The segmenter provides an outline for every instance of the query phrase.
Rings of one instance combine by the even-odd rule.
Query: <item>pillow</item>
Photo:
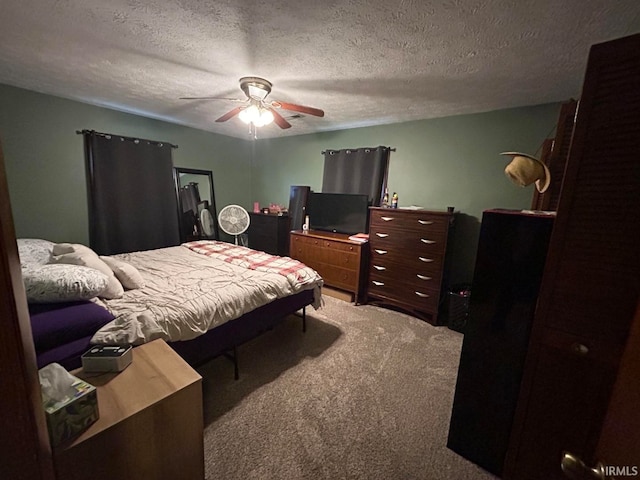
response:
[[[98,257],[105,262],[111,269],[117,278],[126,289],[135,289],[144,287],[145,283],[138,269],[129,263],[112,257],[104,256]]]
[[[40,239],[21,238],[17,240],[18,251],[22,267],[25,268],[31,266],[44,265],[48,263],[53,249],[54,243],[48,240]]]
[[[53,244],[52,251],[52,255],[56,256],[59,255],[71,253],[88,253],[98,256],[91,248],[81,244],[63,243]]]
[[[48,264],[30,268],[23,270],[22,274],[28,301],[32,303],[50,303],[83,300],[94,298],[103,292],[108,286],[109,278],[103,273],[95,269],[82,266],[61,264]]]
[[[99,258],[97,254],[87,247],[81,246],[85,247],[73,252],[60,255],[53,255],[51,258],[51,264],[67,264],[88,267],[99,271],[106,275],[108,279],[108,284],[106,289],[99,294],[100,298],[110,299],[121,298],[125,292],[122,285],[118,280],[109,266]]]

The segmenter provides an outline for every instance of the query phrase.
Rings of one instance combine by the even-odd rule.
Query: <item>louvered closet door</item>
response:
[[[559,203],[562,185],[573,132],[575,115],[577,107],[577,101],[573,100],[562,104],[557,126],[555,138],[545,140],[541,157],[542,161],[547,165],[550,172],[551,179],[549,187],[546,192],[541,194],[535,190],[531,208],[538,210],[556,211]]]
[[[551,480],[567,480],[560,468],[561,452],[568,451],[579,456],[589,465],[595,465],[595,450],[611,391],[639,297],[640,269],[640,34],[625,39],[594,46],[591,51],[555,223],[546,264],[519,403],[507,461],[506,479]]]

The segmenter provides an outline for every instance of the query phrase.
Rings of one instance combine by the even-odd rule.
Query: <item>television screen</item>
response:
[[[310,229],[328,231],[347,234],[364,233],[368,232],[368,196],[363,194],[320,193],[310,192],[307,202],[306,213],[309,217]]]

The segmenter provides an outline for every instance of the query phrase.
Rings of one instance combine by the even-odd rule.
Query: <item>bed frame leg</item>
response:
[[[233,362],[234,368],[234,379],[237,380],[239,379],[239,373],[238,360],[237,347],[233,347],[230,353],[229,351],[228,351],[224,353],[224,356],[228,359]]]
[[[306,307],[305,305],[302,309],[302,330],[304,334],[306,331]]]
[[[238,358],[237,349],[235,346],[233,349],[233,354],[234,374],[234,379],[237,380],[239,379],[239,373]]]

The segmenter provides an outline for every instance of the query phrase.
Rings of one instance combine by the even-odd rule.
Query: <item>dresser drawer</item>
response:
[[[436,289],[411,287],[401,282],[397,282],[382,276],[373,275],[369,277],[369,282],[367,288],[368,295],[381,297],[405,304],[416,309],[429,312],[436,311],[439,303],[440,290]]]
[[[320,257],[320,261],[329,264],[356,271],[360,268],[360,256],[358,253],[331,249],[327,248],[322,250]]]
[[[419,235],[417,232],[405,231],[396,228],[378,229],[372,229],[370,232],[370,247],[381,249],[401,249],[407,251],[413,251],[423,253],[428,253],[430,252],[443,254],[445,250],[447,238],[444,232],[425,232]]]
[[[372,245],[370,253],[370,261],[371,265],[384,265],[390,263],[409,267],[416,272],[429,272],[442,271],[443,255],[438,253],[421,252],[395,248],[376,248]]]
[[[397,228],[405,231],[424,232],[434,232],[447,233],[449,222],[449,216],[442,216],[419,212],[390,209],[389,211],[372,210],[370,213],[370,231],[383,231],[390,228]]]
[[[425,289],[440,291],[441,273],[440,269],[428,268],[417,270],[412,266],[408,266],[387,262],[370,263],[369,278],[389,282],[400,283],[404,285],[408,288],[415,288],[421,291]]]
[[[359,282],[359,272],[352,269],[343,268],[328,264],[319,263],[316,270],[318,272],[325,282],[325,284],[350,291],[356,290]]]

